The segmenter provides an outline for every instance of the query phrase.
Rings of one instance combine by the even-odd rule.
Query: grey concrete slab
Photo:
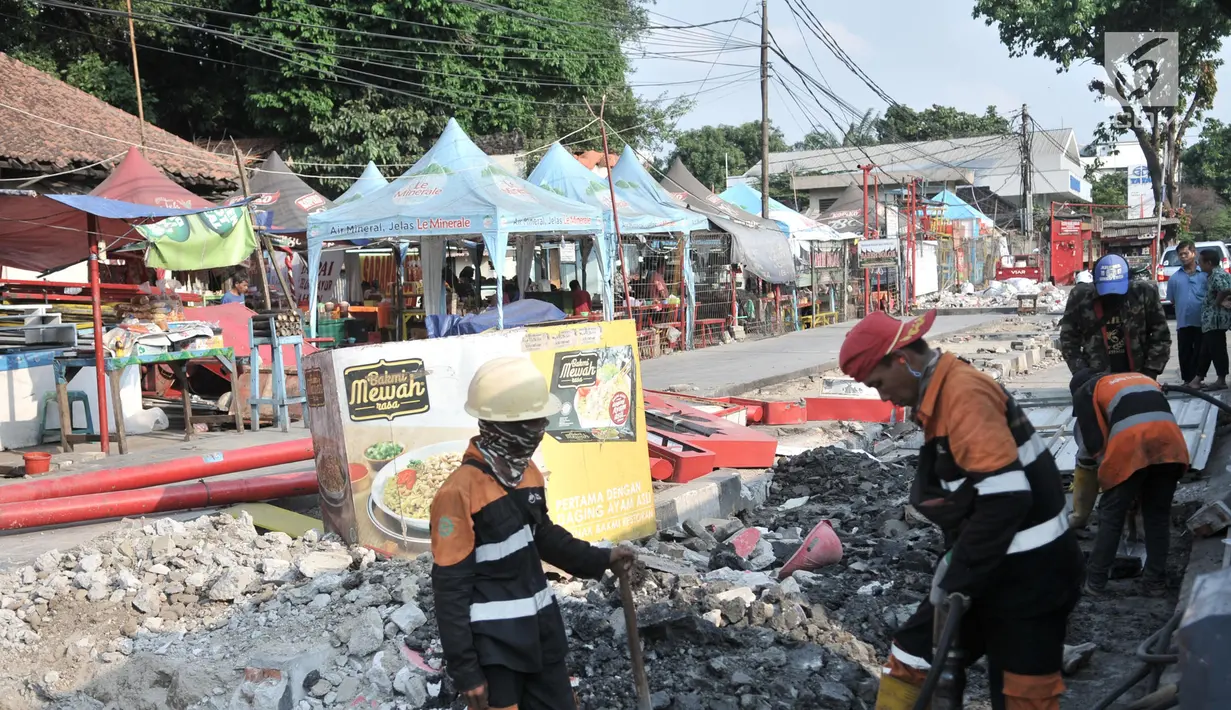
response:
[[[701,394],[711,396],[734,396],[760,388],[834,369],[838,366],[837,358],[844,337],[858,321],[849,322],[787,334],[779,337],[718,346],[670,355],[641,362],[642,379],[646,388],[659,390],[677,386],[693,386]],[[931,335],[944,335],[1003,319],[1004,315],[982,313],[973,315],[938,316],[931,331]]]

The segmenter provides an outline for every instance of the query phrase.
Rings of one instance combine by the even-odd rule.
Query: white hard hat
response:
[[[562,407],[559,399],[548,391],[547,381],[528,358],[512,356],[494,359],[482,365],[476,372],[469,386],[465,412],[480,420],[503,422],[512,422],[546,418],[558,413]]]

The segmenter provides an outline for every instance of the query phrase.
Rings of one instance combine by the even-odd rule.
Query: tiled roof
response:
[[[139,119],[91,95],[0,52],[0,163],[31,171],[57,172],[88,165],[114,156],[117,163],[130,147],[141,143],[141,132]],[[233,162],[197,147],[192,143],[147,123],[145,127],[146,158],[181,184],[215,184],[237,179]],[[105,173],[112,166],[103,164],[98,169]]]
[[[607,155],[605,160],[602,152],[591,150],[575,155],[578,161],[591,170],[597,166],[606,167],[614,167],[618,161],[620,156],[616,154],[611,154]]]

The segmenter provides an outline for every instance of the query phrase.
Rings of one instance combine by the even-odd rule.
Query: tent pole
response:
[[[396,267],[394,280],[395,296],[395,314],[394,333],[395,341],[402,341],[404,336],[403,330],[404,294],[404,259],[400,244],[392,248]]]
[[[608,164],[606,171],[611,203],[614,230],[616,239],[616,247],[623,279],[623,287],[628,318],[633,319],[632,307],[629,290],[629,276],[623,253],[621,236],[612,169],[612,165]],[[609,163],[609,154],[607,135],[603,114],[605,109],[605,95],[600,106],[599,121],[605,163]]]
[[[95,215],[87,215],[87,236],[89,247],[89,273],[94,334],[94,352],[96,363],[97,408],[101,450],[104,455],[109,455],[109,424],[108,417],[106,359],[104,349],[99,267],[98,223]],[[112,396],[119,398],[119,392],[114,392]]]
[[[257,231],[258,240],[255,252],[264,300],[264,306],[266,311],[272,310],[272,305],[267,276],[262,250],[262,233]],[[232,138],[233,154],[235,158],[239,181],[242,192],[245,198],[250,196],[249,186],[244,162],[237,145]],[[251,206],[246,206],[249,213],[251,219]],[[254,230],[259,228],[254,224]]]

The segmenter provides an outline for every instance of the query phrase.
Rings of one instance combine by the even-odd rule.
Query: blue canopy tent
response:
[[[803,252],[802,243],[810,241],[839,241],[851,238],[840,234],[830,226],[821,224],[803,215],[771,197],[769,201],[769,215],[788,236],[797,256]],[[743,182],[730,187],[717,196],[722,199],[752,214],[760,214],[762,207],[762,193]]]
[[[382,174],[374,162],[370,161],[356,181],[345,191],[334,200],[334,205],[339,205],[362,198],[388,185],[388,181]]]
[[[585,167],[558,143],[552,145],[528,179],[532,183],[563,196],[595,207],[602,211],[604,218],[604,233],[595,240],[599,253],[598,261],[603,278],[602,293],[604,316],[607,320],[614,318],[614,296],[613,281],[616,251],[619,247],[614,222],[618,217],[620,232],[632,234],[690,232],[707,228],[706,217],[675,206],[663,204],[650,197],[618,185],[615,186],[616,205],[613,211],[610,186]],[[682,258],[687,262],[687,236]]]
[[[480,234],[490,257],[497,284],[502,283],[509,236],[513,234],[569,233],[596,234],[603,232],[600,210],[563,197],[518,178],[483,153],[451,118],[436,144],[402,176],[367,196],[310,216],[307,237],[309,274],[316,274],[324,242],[367,240],[382,238],[399,239],[399,256],[403,258],[411,239],[419,242],[424,276],[425,313],[436,316],[444,312],[443,278],[445,239]],[[310,323],[313,333],[316,327],[316,279],[309,280]],[[503,328],[503,303],[497,298],[498,324]]]
[[[950,191],[944,190],[931,197],[932,201],[943,204],[943,215],[946,220],[974,220],[974,229],[973,233],[975,238],[980,238],[994,225],[994,221],[984,213],[969,204]]]

